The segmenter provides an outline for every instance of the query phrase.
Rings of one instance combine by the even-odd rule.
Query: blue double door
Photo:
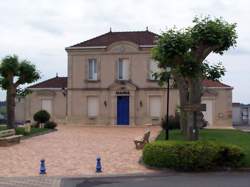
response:
[[[117,96],[117,125],[129,125],[129,96]]]

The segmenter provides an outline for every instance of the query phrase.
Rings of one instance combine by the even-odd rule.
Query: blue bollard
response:
[[[45,161],[43,158],[40,162],[40,175],[45,175],[46,173]]]
[[[96,162],[96,173],[98,173],[102,172],[101,159],[100,157],[97,157]]]

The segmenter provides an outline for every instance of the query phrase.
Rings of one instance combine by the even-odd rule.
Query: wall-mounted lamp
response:
[[[107,107],[107,101],[104,101],[104,106]]]
[[[143,105],[142,101],[139,101],[141,102],[139,103],[141,108]]]

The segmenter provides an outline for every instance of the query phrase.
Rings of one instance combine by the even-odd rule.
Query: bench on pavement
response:
[[[16,135],[15,133],[15,129],[7,129],[9,130],[4,130],[0,131],[0,146],[9,146],[11,145],[20,143],[20,138],[21,140],[22,135]]]
[[[143,135],[145,136],[135,139],[134,142],[137,150],[138,149],[142,149],[145,145],[145,144],[149,143],[150,131],[148,131]]]

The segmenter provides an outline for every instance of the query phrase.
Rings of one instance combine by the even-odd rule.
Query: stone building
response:
[[[20,107],[17,113],[23,108],[23,119],[32,119],[33,114],[39,110],[44,109],[50,112],[54,120],[73,123],[100,125],[128,125],[159,124],[166,113],[167,99],[166,100],[167,91],[165,87],[160,87],[151,74],[157,70],[156,62],[151,57],[151,50],[155,45],[157,34],[147,31],[138,31],[134,32],[109,32],[91,39],[66,48],[68,56],[68,77],[55,77],[28,87],[33,92],[21,101],[23,107]],[[232,87],[217,81],[204,80],[203,84],[205,91],[202,101],[206,106],[207,110],[203,113],[210,126],[216,126],[223,127],[232,125]],[[178,89],[170,88],[170,115],[174,115],[179,103]]]

